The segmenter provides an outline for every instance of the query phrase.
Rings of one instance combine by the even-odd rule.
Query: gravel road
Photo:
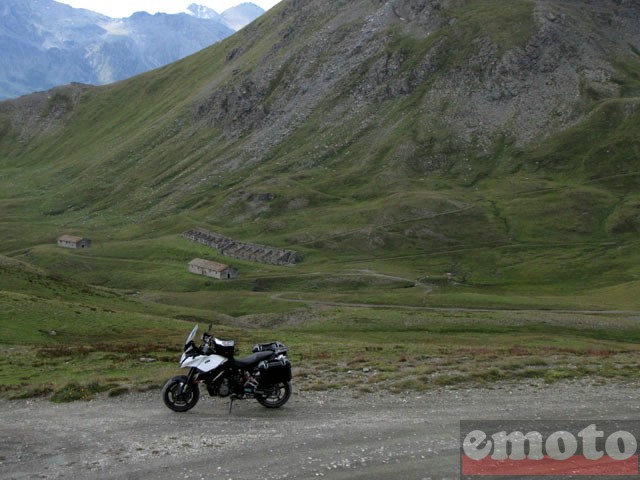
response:
[[[351,391],[311,392],[296,393],[285,407],[279,410],[267,410],[254,401],[236,402],[230,415],[227,401],[204,396],[193,410],[185,414],[172,413],[162,404],[159,392],[150,392],[69,404],[54,404],[44,400],[20,401],[0,401],[0,479],[48,478],[99,479],[291,479],[329,478],[334,479],[453,479],[459,476],[459,420],[464,419],[640,419],[639,385],[616,383],[598,386],[583,380],[550,385],[540,384],[502,384],[489,389],[445,389],[402,395],[373,393],[356,397]]]

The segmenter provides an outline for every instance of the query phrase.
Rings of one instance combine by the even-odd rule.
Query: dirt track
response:
[[[266,410],[255,402],[236,402],[232,413],[228,414],[228,402],[204,396],[194,410],[186,414],[174,414],[163,405],[158,392],[128,395],[114,399],[102,398],[93,401],[59,405],[40,400],[34,401],[0,402],[0,479],[38,478],[215,479],[309,479],[314,478],[349,479],[437,479],[458,477],[459,419],[541,418],[610,419],[640,419],[640,385],[629,386],[619,383],[596,387],[587,381],[550,385],[500,385],[492,389],[436,390],[422,394],[370,394],[356,398],[348,391],[298,394],[281,410]]]

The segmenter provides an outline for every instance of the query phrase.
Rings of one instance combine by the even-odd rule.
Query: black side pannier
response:
[[[258,369],[260,375],[259,379],[260,385],[265,386],[289,381],[292,379],[291,362],[285,357],[281,357],[275,360],[263,361],[259,364]]]
[[[274,341],[269,343],[257,344],[253,346],[253,353],[261,352],[266,351],[272,351],[278,355],[281,354],[285,354],[290,350],[285,345],[278,341]]]
[[[223,356],[227,358],[233,358],[235,351],[235,342],[232,340],[222,340],[215,338],[214,341],[214,350],[216,354]]]

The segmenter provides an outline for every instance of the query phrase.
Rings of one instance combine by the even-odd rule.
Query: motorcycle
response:
[[[203,384],[211,397],[231,397],[230,412],[235,399],[254,399],[267,408],[279,408],[286,404],[291,395],[291,363],[287,356],[289,348],[279,342],[258,344],[253,347],[253,355],[239,359],[235,359],[235,342],[231,340],[221,340],[211,335],[211,324],[202,337],[202,345],[198,347],[195,342],[198,329],[197,324],[187,338],[180,361],[181,368],[189,368],[188,374],[174,377],[167,381],[162,391],[162,398],[167,407],[176,412],[186,412],[196,405],[200,397],[200,385]]]

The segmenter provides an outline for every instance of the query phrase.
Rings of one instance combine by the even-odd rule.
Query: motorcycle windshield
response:
[[[195,337],[197,333],[198,329],[198,326],[196,325],[193,329],[190,334],[187,338],[185,342],[185,345],[189,344]]]

